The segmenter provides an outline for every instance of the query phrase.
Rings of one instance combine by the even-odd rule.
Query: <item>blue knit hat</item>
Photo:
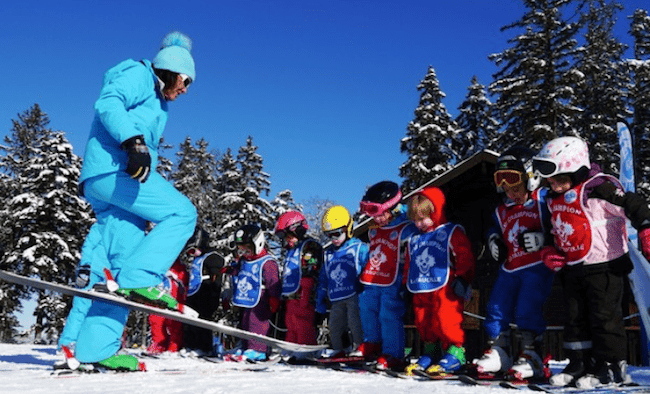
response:
[[[161,49],[153,60],[153,66],[157,69],[163,69],[175,72],[181,74],[186,74],[194,81],[196,80],[195,65],[194,61],[190,53],[192,46],[192,42],[188,36],[176,31],[168,34],[163,38]]]

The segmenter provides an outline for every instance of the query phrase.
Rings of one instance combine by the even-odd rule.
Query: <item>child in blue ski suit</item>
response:
[[[359,278],[364,287],[359,299],[364,341],[360,349],[364,356],[370,359],[376,359],[378,368],[403,370],[405,366],[404,357],[405,344],[404,317],[406,310],[402,280],[405,244],[413,233],[417,233],[417,228],[407,219],[405,207],[400,203],[402,194],[397,184],[390,181],[382,181],[370,187],[366,192],[360,204],[361,211],[373,218],[373,224],[368,232],[370,253],[368,262],[362,271]]]
[[[488,246],[493,259],[503,263],[499,271],[488,302],[486,319],[484,324],[490,347],[480,359],[474,361],[478,374],[506,373],[515,379],[544,378],[547,372],[542,353],[542,337],[547,325],[543,316],[544,305],[551,292],[554,273],[543,264],[542,250],[546,243],[552,243],[550,233],[550,216],[546,203],[547,188],[537,188],[539,181],[528,174],[533,152],[516,146],[506,151],[498,158],[494,178],[497,189],[504,194],[503,202],[496,208],[493,217],[495,226],[488,232]],[[518,330],[518,340],[521,356],[515,361],[510,350],[510,323],[516,323]]]
[[[141,289],[159,285],[193,231],[196,223],[196,210],[191,202],[155,171],[157,163],[157,148],[167,120],[168,102],[187,92],[187,87],[196,78],[194,62],[190,53],[191,41],[181,33],[175,32],[165,36],[162,48],[153,60],[125,60],[106,72],[99,99],[95,103],[95,115],[86,147],[80,179],[80,191],[93,207],[97,219],[84,242],[82,264],[90,266],[90,283],[106,280],[103,269],[108,267],[121,289]],[[82,318],[68,323],[78,325],[75,351],[78,361],[86,363],[98,362],[107,367],[138,369],[138,362],[132,357],[115,356],[121,345],[121,336],[129,312],[127,308],[94,301]],[[144,235],[147,220],[157,225],[148,235]]]
[[[368,260],[369,249],[367,244],[356,238],[352,238],[352,228],[353,220],[347,209],[342,206],[333,206],[326,211],[322,219],[322,231],[331,239],[331,244],[324,252],[324,261],[319,276],[317,303],[317,312],[324,315],[327,311],[326,296],[331,303],[329,318],[329,327],[331,339],[331,345],[334,352],[333,357],[341,357],[345,356],[343,341],[345,334],[350,331],[352,338],[352,349],[356,349],[364,341],[359,309],[359,292],[360,288],[358,276]]]

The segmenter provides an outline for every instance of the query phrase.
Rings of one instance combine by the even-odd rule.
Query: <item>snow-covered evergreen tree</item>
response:
[[[631,17],[631,24],[630,33],[634,39],[634,58],[629,61],[633,75],[633,86],[630,94],[634,115],[631,131],[633,135],[635,150],[634,156],[636,164],[635,173],[638,190],[646,199],[650,198],[650,99],[650,44],[650,18],[646,10],[637,9]]]
[[[175,188],[190,199],[196,208],[198,215],[197,224],[210,233],[212,233],[217,221],[215,208],[217,197],[217,164],[216,153],[208,151],[208,142],[202,138],[193,145],[189,136],[180,146],[180,151],[176,154],[178,158],[177,170],[171,175]]]
[[[49,119],[37,104],[19,116],[19,121],[15,121],[12,135],[7,137],[2,148],[7,154],[5,162],[10,162],[10,171],[17,184],[17,194],[6,202],[7,216],[6,225],[11,227],[12,241],[5,253],[4,262],[12,266],[12,271],[31,276],[36,276],[46,281],[68,283],[73,280],[83,241],[94,220],[89,204],[78,196],[78,179],[81,167],[81,159],[73,153],[72,147],[62,132],[48,129]],[[62,328],[67,312],[63,296],[39,290],[35,313],[37,341],[39,332],[47,333],[46,342],[57,336],[52,333],[52,328],[58,333]]]
[[[415,118],[408,124],[406,136],[400,141],[400,150],[408,156],[406,161],[399,167],[400,175],[404,180],[403,187],[406,192],[412,190],[449,169],[458,155],[452,150],[452,142],[458,130],[457,126],[442,101],[446,95],[441,91],[436,73],[433,67],[429,66],[426,76],[417,86],[417,90],[421,92],[418,107],[414,110]]]
[[[581,137],[590,142],[590,155],[593,160],[601,165],[604,171],[611,174],[618,174],[619,156],[611,153],[619,151],[619,147],[616,124],[619,119],[628,119],[631,115],[627,107],[627,96],[630,86],[629,74],[622,55],[627,47],[613,36],[613,28],[616,20],[615,13],[623,7],[617,2],[607,3],[603,0],[590,0],[586,11],[582,16],[582,22],[585,28],[585,43],[577,53],[574,67],[582,77],[575,90],[574,104],[582,109],[574,122]]]
[[[320,241],[323,245],[329,241],[329,240],[322,231],[321,228],[322,219],[326,211],[331,207],[337,205],[334,201],[328,199],[324,199],[316,197],[310,197],[304,204],[303,214],[307,220],[309,227],[307,234],[311,237]]]
[[[217,196],[215,208],[219,215],[216,227],[219,247],[225,246],[225,241],[236,229],[245,224],[257,224],[270,235],[273,229],[275,221],[273,205],[262,197],[262,193],[268,194],[270,190],[270,176],[263,171],[263,158],[257,152],[258,147],[253,144],[252,137],[248,136],[245,146],[240,147],[235,163],[237,168],[232,168],[232,154],[228,150],[218,163],[218,187],[225,191]]]
[[[454,140],[455,150],[459,154],[458,161],[461,161],[488,147],[491,141],[493,141],[497,134],[499,125],[496,119],[492,118],[492,104],[486,94],[486,90],[485,86],[479,83],[477,77],[473,76],[466,98],[459,107],[460,112],[455,121],[459,128],[459,132]]]
[[[168,144],[164,141],[164,137],[161,137],[158,148],[158,161],[156,171],[162,175],[164,179],[169,180],[171,179],[171,175],[174,171],[174,167],[173,163],[170,159],[165,156],[166,151],[173,148],[173,145]]]
[[[558,136],[567,135],[577,135],[571,123],[579,109],[571,105],[573,87],[580,76],[571,69],[571,61],[577,47],[576,36],[580,23],[570,23],[562,19],[561,10],[577,0],[523,0],[526,11],[521,19],[509,25],[502,27],[502,31],[516,29],[515,36],[507,41],[513,46],[500,53],[491,55],[490,59],[501,69],[494,75],[494,80],[489,86],[489,91],[497,97],[495,104],[495,115],[504,130],[494,145],[495,150],[501,151],[513,145],[520,145],[538,149],[545,142]]]

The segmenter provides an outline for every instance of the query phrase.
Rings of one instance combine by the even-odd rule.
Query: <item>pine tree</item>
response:
[[[198,219],[197,224],[209,232],[213,229],[217,220],[214,208],[217,197],[217,181],[216,177],[217,167],[216,153],[208,151],[208,142],[202,138],[193,145],[189,136],[180,146],[180,151],[176,154],[179,159],[176,171],[171,175],[175,188],[190,199],[196,208],[198,215]]]
[[[173,145],[168,144],[164,141],[164,137],[161,137],[158,148],[158,161],[156,171],[162,175],[164,179],[169,180],[171,179],[171,175],[174,171],[174,167],[173,162],[164,155],[166,151],[173,148]]]
[[[648,98],[650,94],[650,18],[646,10],[637,9],[631,17],[631,24],[630,33],[634,39],[634,59],[629,61],[633,76],[633,86],[630,93],[634,116],[631,131],[633,135],[635,151],[634,156],[636,164],[635,169],[635,174],[638,190],[646,199],[650,198],[650,102]]]
[[[571,65],[572,57],[576,50],[576,40],[579,24],[563,21],[560,10],[576,0],[522,0],[527,10],[520,20],[503,27],[502,31],[518,29],[514,37],[508,40],[512,47],[489,57],[500,69],[494,76],[494,80],[489,86],[490,92],[498,97],[495,103],[495,115],[504,129],[498,140],[493,144],[496,150],[501,151],[513,145],[527,146],[537,149],[546,141],[562,135],[577,135],[572,126],[572,120],[579,109],[571,105],[573,87],[580,75],[572,72]]]
[[[574,103],[581,108],[580,114],[576,119],[575,124],[581,137],[590,142],[590,155],[593,160],[601,165],[605,173],[618,174],[619,157],[611,152],[619,152],[616,123],[620,119],[626,119],[632,116],[626,105],[630,82],[626,64],[622,59],[626,46],[618,41],[613,35],[613,29],[616,18],[615,13],[623,7],[618,3],[614,2],[608,4],[603,0],[591,0],[588,4],[588,9],[582,16],[582,23],[585,27],[585,43],[577,54],[574,68],[582,77],[576,87]]]
[[[458,161],[461,161],[487,148],[498,132],[498,122],[491,116],[492,108],[492,104],[486,94],[485,86],[479,83],[477,77],[473,76],[465,101],[459,107],[460,112],[455,121],[459,128],[459,131],[455,140],[455,150],[459,156]]]
[[[7,145],[3,149],[7,154],[5,162],[11,164],[7,166],[16,182],[18,193],[6,203],[8,215],[6,225],[11,227],[12,238],[3,260],[11,266],[13,271],[26,275],[39,277],[43,280],[69,284],[73,279],[84,238],[94,220],[90,206],[78,196],[77,184],[81,167],[81,159],[73,153],[72,147],[62,132],[48,129],[49,119],[37,104],[19,116],[19,121],[15,121],[12,136],[5,139]],[[50,342],[62,328],[67,312],[66,304],[61,295],[38,290],[38,299],[35,312],[37,339],[40,331],[47,335],[41,339]]]
[[[400,166],[400,176],[405,179],[403,187],[407,192],[416,188],[431,179],[451,168],[457,155],[452,149],[452,141],[455,137],[458,128],[442,102],[445,95],[440,89],[439,84],[434,68],[430,66],[425,77],[417,86],[417,90],[421,91],[419,105],[414,111],[415,117],[408,125],[406,136],[400,141],[400,151],[408,155],[407,161]]]
[[[271,232],[275,222],[275,214],[272,205],[261,196],[262,192],[268,195],[270,188],[270,176],[263,171],[263,158],[257,152],[258,147],[253,144],[253,139],[249,135],[245,145],[239,148],[236,163],[237,170],[235,175],[232,166],[232,157],[228,151],[226,157],[220,161],[218,167],[219,179],[219,187],[226,191],[218,196],[215,207],[219,214],[217,226],[218,231],[219,247],[225,246],[225,241],[236,229],[245,224],[258,224],[264,231]]]

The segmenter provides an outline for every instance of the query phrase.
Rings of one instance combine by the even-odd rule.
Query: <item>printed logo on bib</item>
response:
[[[553,227],[555,231],[556,239],[559,239],[560,243],[559,247],[566,252],[572,252],[580,250],[584,250],[584,245],[571,246],[569,239],[575,232],[575,230],[571,224],[563,221],[562,220],[560,215],[557,215],[556,220],[553,220]]]
[[[247,278],[242,278],[244,279],[239,280],[237,284],[237,287],[238,297],[244,299],[248,299],[251,297],[247,297],[248,292],[249,292],[253,289],[253,285],[249,282]]]
[[[518,236],[527,230],[527,227],[523,226],[521,226],[519,221],[518,219],[508,233],[508,240],[513,246],[516,251],[519,247]]]
[[[381,265],[387,261],[387,257],[380,248],[382,247],[378,245],[377,247],[370,252],[369,257],[370,268],[375,271],[379,270]]]
[[[347,277],[347,273],[341,268],[341,264],[338,264],[336,268],[332,271],[331,275],[332,279],[336,282],[336,287],[341,287],[343,283],[343,282]]]
[[[568,204],[570,204],[576,201],[577,197],[577,192],[574,190],[568,190],[564,195],[565,202]]]
[[[424,252],[418,255],[415,262],[419,270],[422,275],[429,276],[431,271],[432,267],[434,267],[436,263],[434,256],[429,254],[429,249],[424,249]]]

